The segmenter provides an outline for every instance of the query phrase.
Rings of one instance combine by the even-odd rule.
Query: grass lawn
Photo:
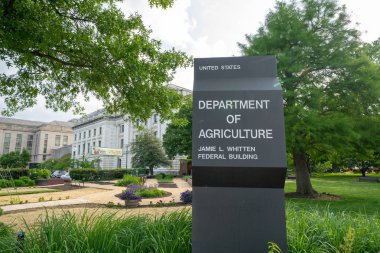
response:
[[[380,213],[380,183],[368,182],[359,182],[358,180],[359,174],[346,175],[344,174],[340,175],[336,174],[327,174],[323,175],[312,176],[312,184],[315,190],[321,193],[333,194],[342,198],[338,200],[323,200],[307,199],[287,198],[285,202],[293,204],[294,203],[301,208],[314,210],[317,209],[321,210],[326,208],[334,212],[338,211],[357,212],[368,214],[376,214]],[[296,184],[295,180],[286,180],[285,192],[294,192],[296,189]]]
[[[31,190],[27,190],[11,191],[8,192],[4,190],[2,191],[0,191],[0,196],[10,196],[21,195],[34,194],[41,193],[54,192],[58,192],[61,190],[47,189],[35,189]]]

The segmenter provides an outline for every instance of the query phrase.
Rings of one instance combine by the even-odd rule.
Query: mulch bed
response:
[[[300,194],[296,192],[292,192],[288,193],[285,193],[285,197],[292,198],[304,198],[320,200],[339,200],[342,198],[336,195],[325,193],[315,193],[313,197],[309,196],[306,196],[302,194]]]
[[[161,188],[178,188],[178,187],[174,182],[172,183],[158,183],[158,187]]]
[[[57,190],[64,191],[74,190],[87,188],[89,187],[85,187],[76,185],[65,184],[61,184],[63,185],[57,185],[45,187],[45,188]]]

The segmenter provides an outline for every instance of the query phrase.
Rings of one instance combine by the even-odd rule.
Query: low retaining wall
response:
[[[68,182],[71,180],[66,180],[59,178],[54,178],[50,179],[41,179],[37,180],[37,185],[40,186],[52,185],[63,184],[66,182]]]

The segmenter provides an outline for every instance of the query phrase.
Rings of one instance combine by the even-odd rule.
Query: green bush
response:
[[[23,176],[18,179],[14,180],[14,183],[16,187],[22,187],[31,186],[35,186],[35,181],[26,176]]]
[[[141,197],[146,198],[161,197],[166,195],[168,193],[164,191],[156,188],[147,188],[145,189],[141,189],[136,191],[136,195]]]
[[[0,168],[0,173],[4,175],[12,177],[12,179],[18,179],[23,176],[29,176],[29,169],[23,168],[16,168],[4,169]]]
[[[70,177],[75,180],[91,181],[102,180],[106,180],[121,179],[126,174],[131,174],[131,170],[129,169],[116,169],[108,170],[88,169],[71,169],[70,172]]]
[[[125,186],[134,185],[138,185],[142,184],[142,183],[139,177],[127,174],[121,179],[122,180],[117,181],[116,186]]]
[[[34,180],[39,179],[46,179],[50,178],[51,174],[50,170],[46,169],[31,169],[30,168],[29,173],[30,178]]]
[[[15,186],[13,181],[11,180],[4,179],[0,179],[0,188],[6,188],[13,187]]]
[[[157,175],[156,178],[159,183],[169,183],[173,181],[173,176],[170,175],[166,175],[165,173],[161,173]]]
[[[3,210],[4,209],[0,208],[0,217],[3,213]]]

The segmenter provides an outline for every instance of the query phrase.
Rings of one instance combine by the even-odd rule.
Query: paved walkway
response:
[[[114,195],[121,193],[127,187],[121,187],[108,184],[103,185],[94,183],[85,183],[85,187],[101,189],[105,191],[102,191],[93,193],[85,194],[77,198],[71,199],[51,201],[32,203],[12,205],[1,206],[4,212],[29,209],[46,207],[61,206],[92,203],[97,204],[106,204],[110,202],[116,204],[120,203],[120,204],[124,205],[124,201],[119,199]],[[182,179],[178,178],[174,178],[173,180],[176,184],[178,188],[159,188],[163,190],[171,193],[171,196],[160,198],[143,199],[139,204],[144,205],[155,204],[160,201],[167,203],[171,201],[180,202],[180,193],[184,191],[192,189],[190,185]],[[157,185],[157,179],[148,179],[145,185]]]

